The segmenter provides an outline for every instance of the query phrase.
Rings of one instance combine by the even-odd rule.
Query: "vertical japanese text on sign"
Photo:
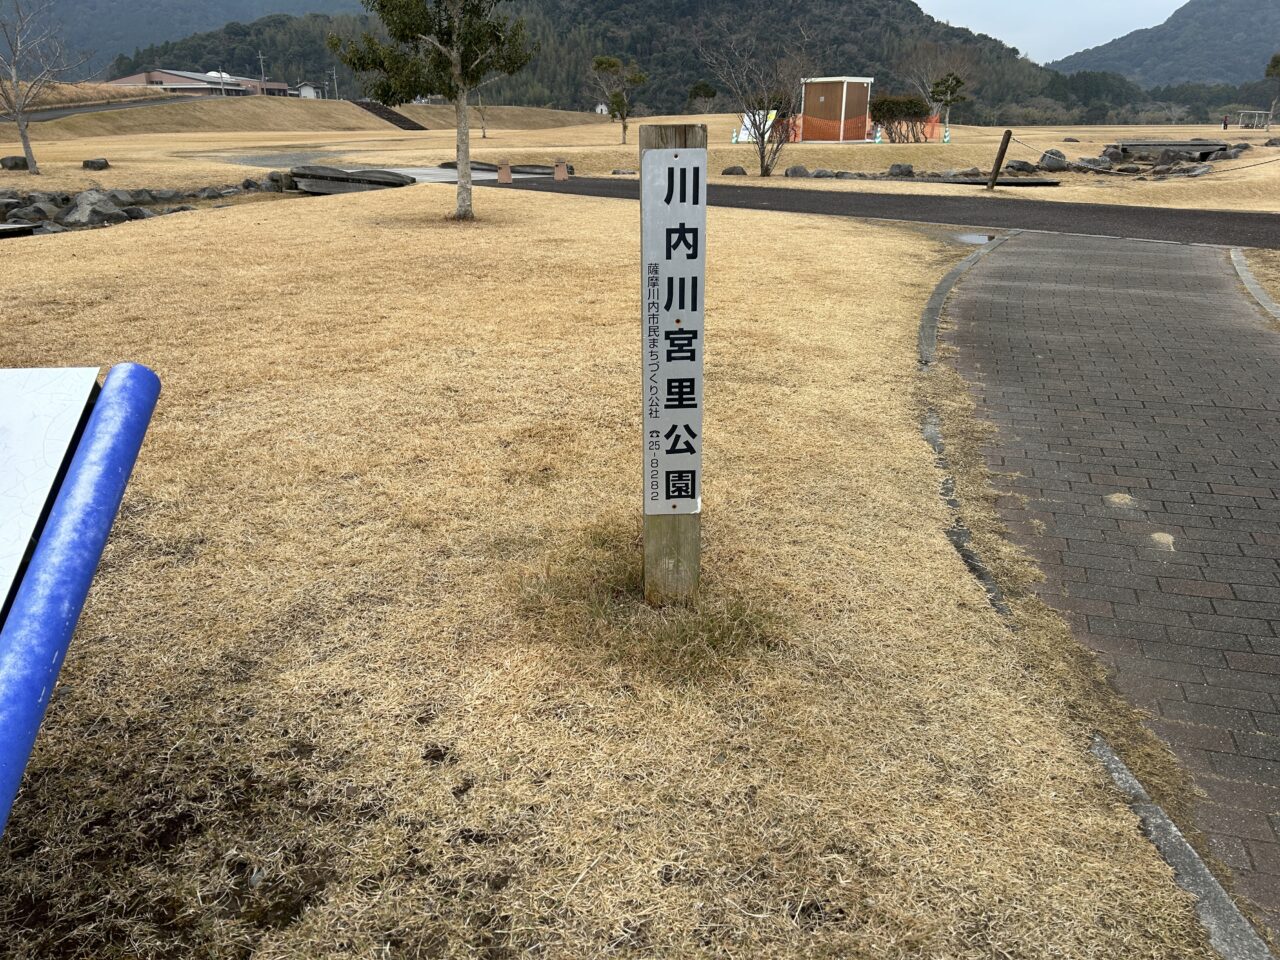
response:
[[[705,295],[707,150],[703,149],[648,150],[642,156],[643,373],[644,447],[643,454],[644,512],[649,515],[697,514],[701,512],[702,478],[704,306]]]

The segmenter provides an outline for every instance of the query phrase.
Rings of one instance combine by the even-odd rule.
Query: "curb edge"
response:
[[[981,260],[1008,240],[1021,234],[1023,230],[1012,230],[985,244],[954,267],[943,278],[933,292],[922,314],[918,337],[919,363],[926,368],[933,363],[936,355],[938,326],[948,299],[961,278]]]
[[[1231,260],[1242,283],[1260,307],[1276,321],[1280,321],[1280,306],[1261,285],[1251,271],[1242,248],[1233,246],[1230,251]]]
[[[1111,780],[1140,821],[1142,831],[1173,871],[1178,885],[1195,898],[1195,911],[1209,937],[1211,946],[1225,960],[1276,960],[1270,950],[1244,915],[1162,807],[1152,801],[1139,780],[1102,737],[1095,734],[1089,751],[1101,764]]]

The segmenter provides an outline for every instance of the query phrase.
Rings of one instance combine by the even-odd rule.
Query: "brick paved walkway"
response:
[[[1280,932],[1280,335],[1244,291],[1222,249],[1023,233],[994,251],[962,279],[947,309],[959,367],[1000,436],[988,455],[994,470],[1016,473],[1010,487],[1027,501],[1006,496],[1000,506],[1016,538],[1038,558],[1047,577],[1043,599],[1067,615],[1079,638],[1111,668],[1118,689],[1153,715],[1150,724],[1177,752],[1208,797],[1196,814],[1218,857],[1236,872],[1236,888],[1255,901],[1274,931]]]

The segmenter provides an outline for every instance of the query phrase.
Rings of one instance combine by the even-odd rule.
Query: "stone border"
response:
[[[935,453],[935,462],[944,475],[941,494],[953,514],[953,522],[945,533],[968,569],[982,586],[993,609],[1005,619],[1012,615],[1006,598],[995,577],[972,545],[972,533],[963,522],[960,515],[961,505],[956,495],[955,480],[951,474],[941,427],[941,420],[936,410],[928,409],[921,427],[922,435]],[[1003,234],[985,244],[954,267],[940,282],[931,296],[922,314],[918,336],[919,363],[921,371],[928,374],[936,355],[938,326],[948,298],[963,275],[989,253],[1023,231],[1017,230]]]
[[[933,363],[936,355],[938,325],[948,298],[961,277],[978,262],[1009,239],[1024,232],[1020,230],[1007,232],[984,245],[954,267],[941,281],[930,298],[923,313],[919,329],[918,342],[920,364],[926,368]]]
[[[1139,818],[1142,830],[1174,872],[1177,884],[1195,898],[1195,910],[1209,937],[1211,945],[1224,960],[1275,960],[1274,956],[1201,858],[1161,807],[1152,800],[1138,779],[1101,736],[1095,734],[1090,750],[1103,766],[1118,791],[1124,795],[1130,807]]]
[[[1238,247],[1232,247],[1230,253],[1232,262],[1242,283],[1264,311],[1268,313],[1274,320],[1280,321],[1280,307],[1258,281],[1252,272],[1242,249]]]
[[[972,533],[961,518],[961,504],[956,492],[956,482],[951,472],[941,431],[941,420],[936,411],[930,408],[926,413],[922,428],[922,435],[934,450],[937,467],[945,474],[940,492],[953,514],[953,524],[944,532],[969,570],[982,586],[993,609],[1004,618],[1010,618],[1012,613],[1005,596],[995,577],[972,545]]]

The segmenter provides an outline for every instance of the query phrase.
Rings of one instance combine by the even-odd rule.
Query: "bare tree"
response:
[[[635,112],[632,100],[633,90],[647,83],[648,79],[635,63],[627,64],[618,58],[610,56],[596,56],[593,61],[590,74],[591,83],[609,111],[611,117],[620,121],[622,130],[622,145],[627,143],[629,121]]]
[[[717,81],[720,93],[742,116],[746,138],[756,150],[760,177],[771,176],[793,134],[795,121],[801,113],[803,81],[813,75],[812,62],[807,52],[807,37],[801,32],[794,38],[761,37],[736,32],[729,21],[719,21],[697,47],[699,55]]]
[[[472,108],[481,125],[482,139],[487,139],[487,124],[490,107],[494,104],[485,102],[482,93],[483,89],[505,78],[500,75],[490,77],[476,85],[471,92],[475,94],[476,102]]]
[[[0,0],[0,107],[16,124],[30,174],[38,176],[40,172],[30,141],[28,117],[49,87],[88,61],[87,55],[73,61],[66,54],[53,13],[54,0]]]
[[[971,79],[974,66],[974,56],[972,51],[962,45],[922,42],[917,44],[900,59],[895,69],[917,94],[928,103],[934,114],[938,114],[951,105],[940,101],[939,96],[944,102],[947,86],[943,82],[951,76],[960,81],[955,90]]]
[[[709,115],[721,112],[719,109],[719,97],[713,97],[711,98],[703,98],[691,101],[688,108],[690,113],[697,115]]]
[[[694,115],[707,115],[715,112],[716,101],[718,96],[718,92],[715,87],[705,81],[698,81],[692,87],[688,96],[687,107]]]
[[[1265,77],[1277,81],[1277,95],[1272,104],[1270,114],[1268,117],[1266,128],[1269,131],[1273,122],[1275,122],[1275,115],[1280,104],[1280,53],[1276,53],[1271,59],[1265,72]]]

